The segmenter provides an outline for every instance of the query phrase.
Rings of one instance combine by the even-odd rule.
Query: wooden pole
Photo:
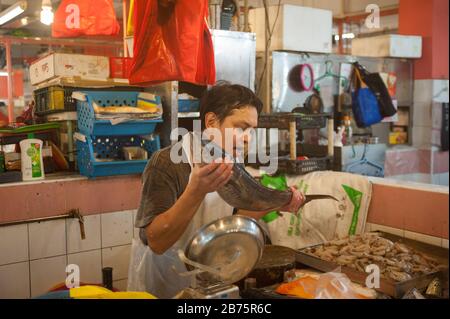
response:
[[[297,131],[296,126],[296,121],[294,120],[289,123],[290,141],[290,159],[292,160],[296,160],[297,156],[297,139],[296,135]]]
[[[334,120],[333,118],[329,118],[328,121],[328,156],[333,157],[334,155]]]

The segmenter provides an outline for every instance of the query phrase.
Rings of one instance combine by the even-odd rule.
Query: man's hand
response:
[[[221,160],[216,160],[215,162],[208,164],[204,166],[194,165],[191,175],[189,183],[186,190],[193,196],[198,196],[203,198],[207,194],[216,191],[223,186],[228,182],[232,175],[233,163],[226,163]]]
[[[304,203],[306,198],[305,199],[305,195],[294,186],[290,188],[293,193],[293,195],[290,203],[280,209],[280,211],[290,212],[296,214]]]

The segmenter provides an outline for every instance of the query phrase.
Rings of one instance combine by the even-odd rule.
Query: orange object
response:
[[[183,81],[203,85],[215,83],[215,68],[213,44],[206,20],[208,16],[208,0],[182,0],[161,2],[157,0],[136,0],[134,4],[134,56],[129,79],[131,84],[151,85],[167,81]]]
[[[310,276],[306,276],[291,282],[280,285],[276,290],[277,293],[284,295],[288,295],[297,297],[305,299],[314,299],[317,285],[318,279],[314,278]]]
[[[119,35],[120,27],[116,17],[114,6],[112,0],[98,0],[94,1],[88,0],[63,0],[56,11],[52,28],[52,36],[60,38],[69,37],[77,37],[85,35]]]
[[[370,294],[364,291],[364,288],[359,289],[351,283],[345,275],[336,273],[326,273],[319,276],[311,276],[307,275],[291,282],[281,284],[275,291],[280,294],[292,296],[304,299],[367,299],[371,298]]]

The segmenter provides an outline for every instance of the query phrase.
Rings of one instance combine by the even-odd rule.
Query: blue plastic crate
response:
[[[111,136],[113,137],[98,136],[86,137],[86,143],[77,139],[77,156],[78,166],[81,174],[91,178],[95,177],[119,175],[138,174],[143,173],[148,160],[140,160],[127,161],[123,160],[103,161],[101,160],[110,160],[120,158],[123,147],[135,146],[139,146],[147,150],[149,160],[153,153],[160,149],[160,140],[158,135],[149,137],[135,136]]]
[[[178,111],[181,112],[199,112],[200,108],[200,105],[199,100],[195,99],[180,99],[178,102]]]
[[[114,91],[83,91],[86,97],[86,101],[77,100],[78,130],[85,135],[102,136],[135,135],[147,135],[154,132],[157,124],[162,122],[162,119],[157,119],[130,121],[114,125],[108,120],[96,120],[93,105],[93,101],[99,106],[127,106],[136,107],[138,96],[140,92]],[[161,103],[161,98],[156,96],[157,105]]]

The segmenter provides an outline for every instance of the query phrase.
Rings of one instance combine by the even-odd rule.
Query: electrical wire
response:
[[[277,13],[271,29],[269,23],[269,11],[267,3],[267,0],[263,0],[263,2],[265,13],[265,23],[268,35],[265,45],[265,51],[269,50],[273,33],[277,22],[278,21],[281,5],[281,0],[278,1],[277,9]],[[266,73],[268,64],[268,59],[265,59],[263,71],[262,72],[260,78],[258,82],[257,91],[257,96],[260,93],[263,79]],[[270,88],[266,88],[267,90]]]

